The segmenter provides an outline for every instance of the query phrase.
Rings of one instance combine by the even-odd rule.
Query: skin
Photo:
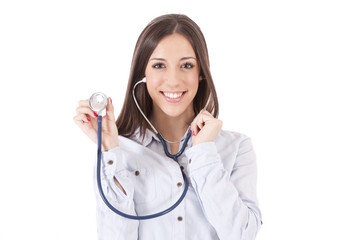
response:
[[[151,55],[145,71],[147,89],[153,101],[153,111],[150,117],[151,122],[164,138],[170,141],[179,141],[184,135],[191,122],[192,142],[193,146],[201,143],[214,141],[222,126],[222,121],[213,117],[210,113],[205,110],[201,111],[196,117],[193,108],[193,100],[197,92],[199,83],[199,74],[200,70],[197,61],[195,53],[189,41],[182,35],[175,33],[162,39],[157,46]],[[81,100],[76,110],[75,122],[84,133],[93,141],[97,144],[97,117],[89,106],[88,100]],[[114,107],[110,98],[108,98],[108,104],[102,125],[102,150],[107,151],[118,146],[118,134],[114,114]],[[167,101],[163,92],[172,93],[183,93],[182,101],[174,102]],[[180,143],[170,144],[170,151],[174,154],[178,152]],[[126,194],[120,183],[114,179],[118,187]]]

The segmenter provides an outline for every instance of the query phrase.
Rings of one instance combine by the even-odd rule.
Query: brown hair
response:
[[[119,135],[130,137],[139,126],[141,135],[144,136],[145,130],[150,127],[137,108],[132,97],[132,90],[135,84],[145,76],[145,70],[152,53],[160,41],[165,37],[174,33],[179,33],[186,37],[193,47],[199,65],[201,80],[200,79],[197,93],[193,101],[193,108],[196,115],[205,107],[209,98],[209,103],[207,109],[214,117],[218,117],[218,101],[216,92],[209,67],[209,60],[207,46],[203,35],[198,25],[187,16],[179,14],[170,14],[158,17],[149,23],[140,35],[136,44],[133,56],[128,84],[123,107],[116,122]],[[136,88],[135,93],[139,106],[148,118],[152,111],[152,100],[146,88],[145,84],[139,84]]]

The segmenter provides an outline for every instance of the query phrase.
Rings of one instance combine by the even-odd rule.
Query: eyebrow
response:
[[[179,60],[183,61],[182,60],[194,59],[196,61],[198,60],[194,57],[184,57]]]
[[[150,61],[165,61],[166,63],[166,59],[162,58],[151,58]],[[181,61],[190,59],[194,59],[196,61],[198,60],[194,57],[189,57],[191,56],[187,57],[184,57],[179,60]]]

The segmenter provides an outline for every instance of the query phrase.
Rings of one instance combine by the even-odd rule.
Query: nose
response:
[[[166,76],[165,75],[166,84],[171,88],[175,88],[179,86],[181,82],[181,74],[176,70],[168,70]]]

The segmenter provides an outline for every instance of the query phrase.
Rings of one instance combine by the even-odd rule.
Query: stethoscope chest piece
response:
[[[97,93],[92,94],[89,100],[89,104],[91,109],[95,112],[100,115],[102,112],[102,111],[106,109],[107,105],[107,96],[103,93],[99,92],[95,92]]]

